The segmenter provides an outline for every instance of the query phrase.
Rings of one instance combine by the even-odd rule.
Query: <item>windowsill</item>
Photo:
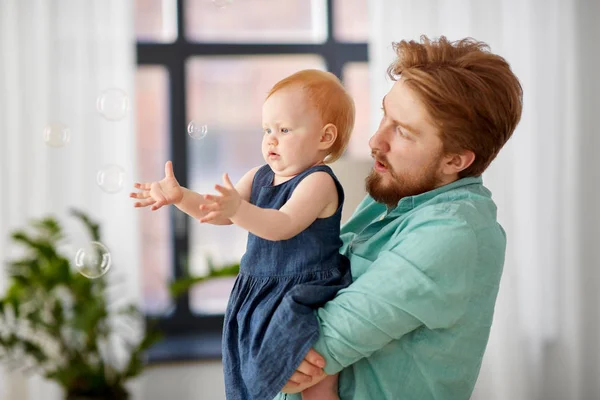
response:
[[[211,360],[220,360],[222,356],[221,349],[221,332],[206,332],[204,333],[179,335],[175,336],[168,336],[152,347],[147,352],[149,364],[158,364],[167,362],[184,361]]]

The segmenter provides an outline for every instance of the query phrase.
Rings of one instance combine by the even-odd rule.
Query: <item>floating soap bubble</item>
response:
[[[75,265],[78,272],[82,275],[88,278],[93,279],[99,278],[108,272],[111,266],[111,255],[107,247],[101,243],[96,241],[92,241],[77,251],[75,258]]]
[[[224,8],[232,4],[233,2],[233,0],[212,0],[213,5],[218,8]]]
[[[193,138],[193,139],[197,139],[199,140],[204,138],[208,132],[208,128],[207,125],[200,125],[196,124],[193,120],[188,125],[187,129],[189,136]]]
[[[122,89],[112,88],[103,92],[98,96],[96,105],[99,113],[107,120],[116,121],[124,119],[126,117],[129,110],[129,99],[127,95]]]
[[[125,177],[125,173],[124,169],[117,165],[112,164],[105,166],[98,171],[96,177],[97,183],[100,188],[107,193],[111,194],[119,192],[124,186]]]
[[[44,140],[46,144],[51,147],[58,148],[63,147],[69,143],[71,135],[70,130],[66,125],[59,122],[52,122],[45,127],[43,133]]]

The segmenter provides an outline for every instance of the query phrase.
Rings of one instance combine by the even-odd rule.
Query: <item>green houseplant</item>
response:
[[[144,352],[160,338],[160,334],[154,330],[141,328],[139,334],[132,334],[132,330],[118,329],[118,322],[131,325],[143,323],[143,315],[134,304],[112,307],[105,292],[111,287],[106,275],[96,279],[88,279],[77,272],[72,266],[72,261],[58,250],[67,237],[56,218],[49,217],[33,221],[28,229],[14,231],[10,237],[24,251],[20,257],[7,262],[8,286],[4,296],[0,300],[0,361],[7,363],[12,369],[18,368],[39,373],[62,386],[67,400],[123,400],[129,397],[125,383],[141,373],[144,366]],[[72,210],[71,214],[83,223],[92,241],[101,241],[99,225],[78,210]],[[114,345],[115,338],[121,341],[120,353],[126,353],[123,361],[117,366]]]
[[[183,277],[172,282],[169,286],[170,295],[174,298],[186,294],[192,287],[198,284],[215,278],[234,277],[238,275],[240,270],[240,263],[233,263],[224,265],[217,267],[209,257],[207,261],[209,271],[205,275],[197,276],[191,275],[187,267],[185,268]]]

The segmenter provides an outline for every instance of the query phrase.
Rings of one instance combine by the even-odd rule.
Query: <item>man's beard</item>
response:
[[[373,169],[366,179],[365,184],[366,190],[373,199],[390,207],[396,207],[398,203],[402,198],[421,194],[437,188],[441,182],[438,176],[438,167],[441,156],[436,157],[420,174],[405,174],[402,176],[392,170],[390,164],[384,159],[374,156],[375,158],[383,163],[389,169],[384,173],[380,173]],[[389,175],[387,178],[382,175]]]

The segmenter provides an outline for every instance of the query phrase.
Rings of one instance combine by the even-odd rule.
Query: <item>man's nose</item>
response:
[[[372,151],[380,152],[385,153],[389,151],[389,144],[387,140],[384,132],[379,128],[372,136],[369,141],[369,145]]]

